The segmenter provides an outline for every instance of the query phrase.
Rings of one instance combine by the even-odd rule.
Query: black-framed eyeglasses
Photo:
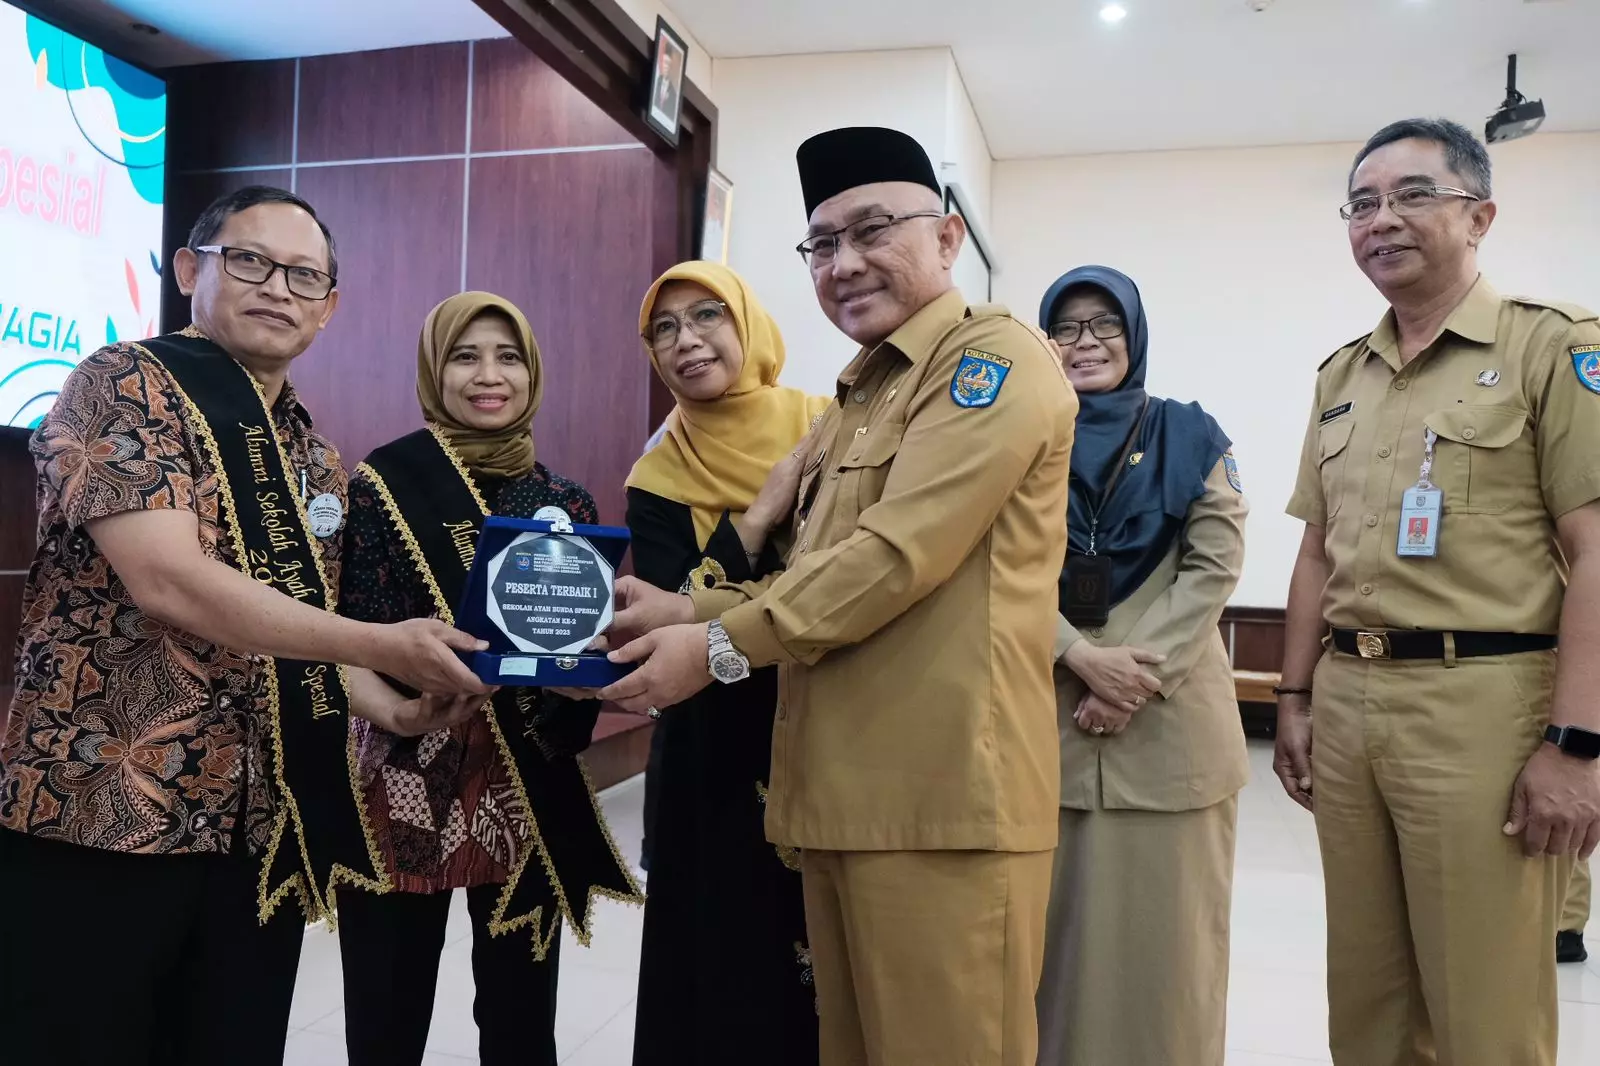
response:
[[[1385,202],[1396,215],[1405,216],[1423,212],[1448,198],[1457,198],[1473,201],[1481,201],[1481,197],[1459,188],[1429,184],[1400,187],[1387,193],[1356,197],[1340,207],[1340,217],[1348,223],[1360,223],[1369,221],[1377,215],[1381,205]]]
[[[197,254],[216,254],[221,256],[224,269],[232,278],[252,284],[265,284],[275,271],[282,271],[288,288],[294,295],[313,301],[324,301],[329,297],[336,284],[335,277],[323,271],[308,267],[283,264],[252,250],[229,246],[210,245],[192,248]]]
[[[1054,342],[1061,346],[1069,346],[1077,343],[1086,326],[1095,339],[1106,340],[1124,335],[1125,323],[1121,315],[1113,312],[1107,312],[1093,317],[1087,320],[1060,320],[1051,325],[1049,335]]]
[[[688,329],[700,337],[705,337],[721,327],[727,319],[727,305],[720,300],[708,299],[693,303],[681,312],[664,311],[653,314],[643,336],[646,342],[657,351],[669,351],[679,343],[681,329]]]
[[[841,238],[858,252],[865,252],[879,245],[894,227],[905,221],[918,218],[943,218],[943,212],[925,211],[900,215],[886,214],[868,216],[840,229],[812,235],[798,245],[796,249],[804,260],[813,267],[833,261],[837,254]]]

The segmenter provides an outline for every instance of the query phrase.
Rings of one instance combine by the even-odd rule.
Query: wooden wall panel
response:
[[[171,171],[281,165],[293,161],[295,59],[174,68],[164,73],[169,80],[168,165]]]
[[[434,155],[465,152],[468,44],[457,43],[305,58],[302,62],[297,163]]]
[[[637,143],[636,139],[516,39],[477,42],[474,55],[472,152],[491,152]]]
[[[299,173],[299,191],[333,229],[340,251],[340,305],[326,331],[296,363],[291,378],[319,428],[337,444],[351,468],[374,448],[422,424],[414,388],[418,332],[429,309],[460,289],[464,175],[461,159],[306,169]]]
[[[650,243],[655,156],[646,149],[475,159],[471,171],[467,288],[495,291],[514,301],[528,316],[541,345],[546,377],[544,403],[534,425],[540,458],[556,472],[579,481],[595,495],[604,523],[621,523],[624,511],[623,483],[648,434],[649,365],[637,335],[637,304],[653,278]]]

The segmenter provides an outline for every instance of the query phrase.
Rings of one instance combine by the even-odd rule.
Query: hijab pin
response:
[[[1492,388],[1498,384],[1500,380],[1500,374],[1498,370],[1484,370],[1476,377],[1476,385],[1483,387]]]
[[[1128,463],[1130,467],[1138,466],[1142,461],[1144,454],[1143,452],[1134,452],[1129,456]]]

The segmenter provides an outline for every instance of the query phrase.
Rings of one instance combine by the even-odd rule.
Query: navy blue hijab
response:
[[[1102,502],[1094,550],[1111,562],[1111,605],[1122,603],[1151,575],[1181,533],[1190,504],[1204,493],[1206,478],[1232,444],[1212,417],[1197,404],[1149,397],[1144,389],[1148,349],[1148,325],[1139,290],[1130,277],[1106,266],[1082,266],[1062,276],[1047,290],[1040,307],[1040,327],[1048,333],[1054,313],[1070,289],[1089,285],[1107,294],[1123,314],[1130,368],[1117,388],[1102,393],[1080,393],[1069,489],[1069,556],[1089,552],[1091,504],[1099,498],[1141,413],[1146,412],[1132,451],[1144,453],[1138,465],[1124,467],[1110,498]]]

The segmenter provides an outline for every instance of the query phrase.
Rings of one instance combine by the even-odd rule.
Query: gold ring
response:
[[[1095,735],[1103,735],[1105,732],[1105,726],[1097,725],[1091,728],[1091,732]]]

